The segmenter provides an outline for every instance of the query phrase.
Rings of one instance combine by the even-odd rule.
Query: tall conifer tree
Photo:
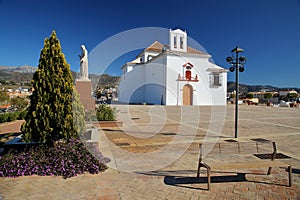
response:
[[[83,108],[79,101],[78,95],[73,84],[73,80],[69,65],[66,61],[63,52],[62,54],[60,43],[56,36],[55,30],[53,31],[50,37],[44,40],[44,47],[41,51],[38,68],[33,77],[32,83],[34,91],[30,97],[31,101],[27,114],[25,118],[26,122],[22,125],[23,139],[28,142],[30,141],[51,143],[52,142],[63,138],[67,139],[78,135],[78,130],[82,131],[82,128],[77,127],[78,124],[83,125],[83,123],[74,121],[72,105],[73,103],[73,99],[78,102],[74,102],[76,109],[80,109],[74,111],[74,114],[83,114]]]

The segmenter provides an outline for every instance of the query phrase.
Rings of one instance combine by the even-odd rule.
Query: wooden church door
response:
[[[187,84],[185,86],[184,84],[183,91],[183,105],[193,105],[193,89],[191,85]]]

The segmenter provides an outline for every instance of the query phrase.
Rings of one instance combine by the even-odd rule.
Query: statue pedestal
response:
[[[76,89],[80,96],[80,100],[82,104],[84,107],[85,111],[90,111],[95,110],[95,100],[91,97],[92,91],[92,87],[91,80],[87,79],[77,79],[75,85],[76,83]]]

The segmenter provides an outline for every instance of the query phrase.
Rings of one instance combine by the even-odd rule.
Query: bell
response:
[[[244,72],[244,67],[239,67],[239,71],[242,72]]]
[[[236,69],[233,67],[231,67],[229,68],[230,72],[232,72]]]

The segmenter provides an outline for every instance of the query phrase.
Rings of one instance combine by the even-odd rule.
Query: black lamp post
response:
[[[238,54],[244,51],[244,50],[238,47],[236,47],[231,51],[233,54],[233,56],[229,57],[226,58],[226,61],[232,66],[228,69],[232,72],[236,71],[236,86],[235,105],[235,138],[237,138],[238,132],[238,97],[239,93],[238,86],[238,72],[243,72],[244,70],[244,65],[246,62],[246,58],[243,56],[238,57],[240,56]],[[235,52],[235,56],[234,54]]]

